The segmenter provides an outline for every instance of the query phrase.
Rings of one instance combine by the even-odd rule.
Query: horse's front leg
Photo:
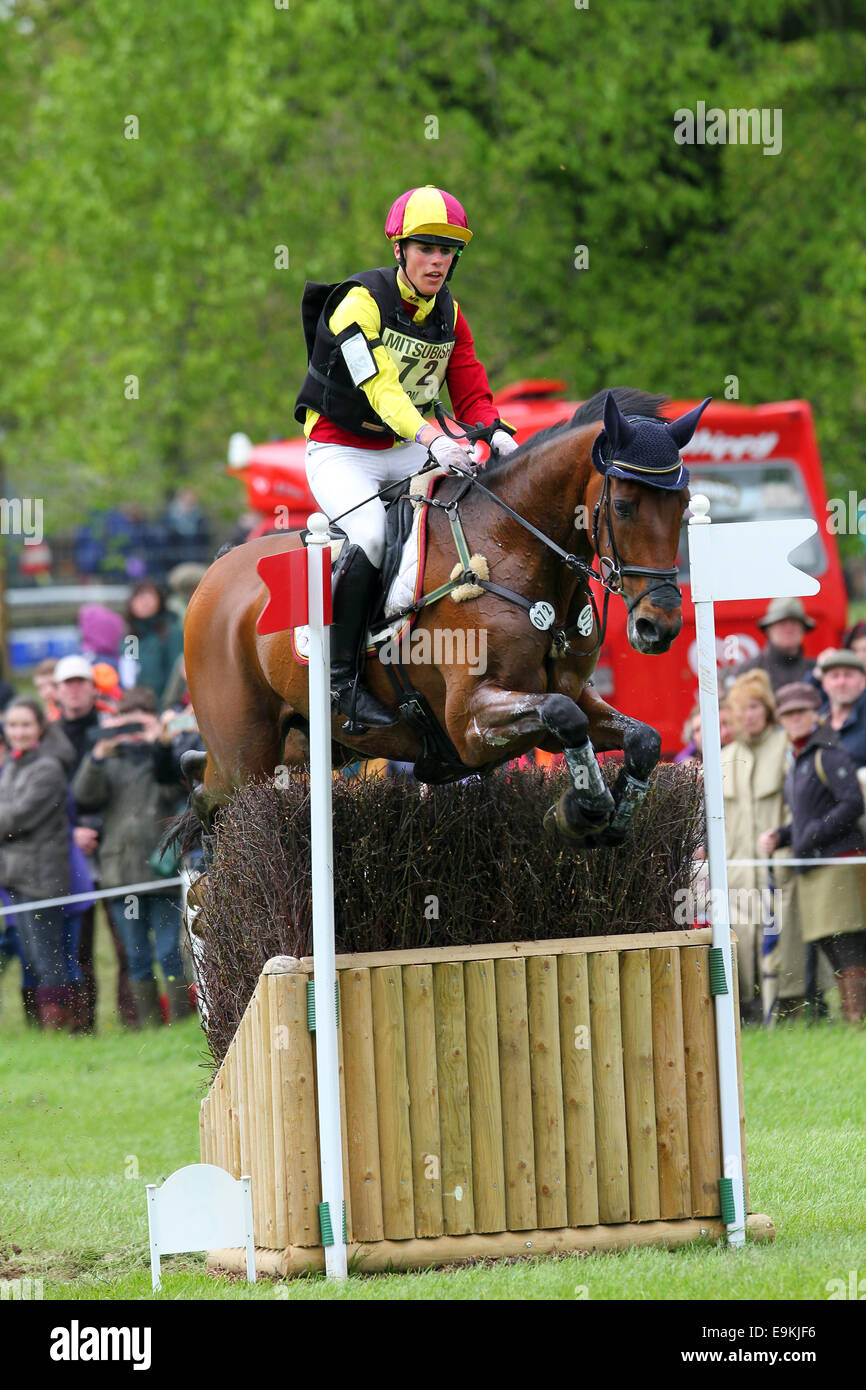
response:
[[[552,736],[561,743],[574,785],[547,814],[544,827],[557,832],[572,844],[585,842],[587,836],[596,835],[606,827],[614,811],[614,801],[603,779],[588,732],[589,719],[574,700],[563,694],[531,694],[483,684],[475,689],[469,701],[469,716],[463,738],[463,760],[472,765],[482,765],[510,744],[518,744],[530,734],[537,743]]]
[[[589,736],[599,751],[624,750],[624,762],[613,786],[614,813],[607,826],[593,842],[600,845],[619,845],[625,840],[631,828],[635,813],[647,795],[650,775],[659,761],[661,742],[659,733],[647,724],[619,712],[605,702],[590,686],[585,686],[577,702],[588,721]]]

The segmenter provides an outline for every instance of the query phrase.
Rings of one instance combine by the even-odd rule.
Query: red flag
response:
[[[262,635],[285,631],[309,623],[307,561],[308,553],[306,548],[302,548],[263,557],[257,562],[257,571],[269,590],[269,599],[257,621],[256,631]],[[323,574],[323,605],[325,626],[330,624],[332,616],[330,563]]]

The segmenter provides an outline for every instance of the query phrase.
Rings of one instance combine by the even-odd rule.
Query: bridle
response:
[[[658,593],[662,602],[656,604],[666,608],[681,606],[682,593],[677,583],[678,571],[676,567],[662,568],[623,564],[618,551],[610,508],[611,496],[609,471],[605,471],[601,494],[593,510],[591,544],[599,569],[593,569],[592,562],[566,551],[548,536],[510,507],[475,476],[467,475],[467,482],[483,493],[556,555],[568,568],[577,573],[586,591],[600,639],[588,654],[593,654],[601,648],[605,637],[609,596],[613,594],[622,597],[629,617],[644,597]],[[467,426],[449,417],[437,401],[434,412],[441,429],[453,438],[460,438],[447,427],[446,419],[452,420],[466,437],[473,441],[482,440],[488,444],[496,426]],[[636,597],[629,597],[624,591],[623,578],[635,575],[650,581]],[[600,617],[593,593],[588,583],[590,579],[597,581],[604,592],[603,609]],[[603,556],[600,552],[600,523],[603,519],[606,526],[611,555]],[[575,625],[562,632],[565,640],[577,634],[579,628]],[[488,585],[494,591],[506,596],[508,591],[499,591]]]
[[[623,564],[618,552],[610,508],[611,498],[610,473],[605,471],[601,494],[593,509],[592,546],[599,563],[599,570],[605,572],[601,582],[603,587],[623,596],[629,616],[644,597],[658,592],[661,600],[656,606],[666,607],[681,606],[682,593],[677,583],[678,571],[676,567],[667,569]],[[630,597],[625,594],[622,581],[626,576],[636,576],[651,580],[637,596]],[[611,551],[611,557],[602,556],[600,552],[599,527],[602,518],[606,527]],[[670,603],[671,595],[675,601]]]

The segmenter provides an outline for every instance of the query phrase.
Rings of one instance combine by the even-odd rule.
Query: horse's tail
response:
[[[189,804],[183,812],[170,822],[159,846],[161,854],[173,847],[179,855],[201,847],[202,826],[196,811]]]

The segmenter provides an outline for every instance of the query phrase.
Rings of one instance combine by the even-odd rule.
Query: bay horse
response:
[[[413,634],[428,632],[428,651],[436,652],[435,633],[447,628],[456,650],[479,649],[483,634],[487,669],[430,660],[411,666],[413,684],[433,711],[453,750],[452,765],[437,769],[409,722],[361,733],[347,731],[342,714],[333,716],[335,763],[375,757],[415,763],[419,779],[435,782],[489,770],[536,748],[565,755],[574,785],[549,809],[544,825],[573,846],[621,843],[661,752],[658,732],[607,704],[590,683],[603,637],[603,623],[588,580],[600,579],[604,590],[627,603],[629,645],[647,656],[667,651],[682,627],[676,563],[681,524],[689,494],[679,452],[692,436],[705,403],[673,422],[658,414],[665,398],[621,387],[592,397],[567,423],[538,433],[508,457],[491,461],[474,483],[451,477],[440,482],[429,512],[424,595],[448,583],[455,566],[455,546],[446,506],[456,498],[468,549],[487,557],[485,580],[469,601],[454,602],[449,595],[418,609]],[[207,752],[187,755],[183,770],[201,776],[191,794],[191,809],[205,827],[234,789],[252,778],[270,778],[307,760],[307,670],[295,655],[290,631],[260,636],[255,627],[269,594],[256,569],[259,558],[301,546],[300,533],[285,533],[245,543],[216,559],[193,594],[185,622],[185,657],[191,697]],[[398,700],[384,660],[370,658],[363,678],[377,697],[392,708]],[[624,762],[611,791],[603,781],[595,752],[622,749]]]

